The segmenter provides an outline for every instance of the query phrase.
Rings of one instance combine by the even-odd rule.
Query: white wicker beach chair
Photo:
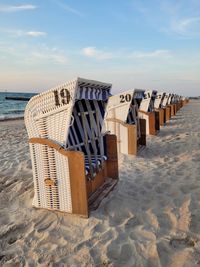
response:
[[[34,195],[33,204],[35,207],[61,211],[80,215],[88,217],[90,207],[96,208],[104,196],[113,188],[117,181],[118,177],[117,144],[115,135],[103,135],[101,131],[107,102],[110,94],[111,84],[108,84],[81,78],[77,79],[38,95],[32,98],[27,105],[25,112],[25,121],[29,137],[30,148],[33,172],[35,194]]]
[[[146,130],[145,120],[139,119],[138,114],[138,104],[142,99],[144,95],[144,90],[133,90],[124,92],[110,97],[108,103],[106,111],[105,121],[105,128],[104,130],[116,135],[117,136],[118,152],[120,153],[136,155],[139,148],[142,146],[146,145],[146,134],[145,130]]]
[[[169,103],[171,102],[171,94],[165,93],[164,96],[163,100],[161,105],[162,105],[163,110],[164,108],[164,122],[166,122],[170,120],[171,116],[171,108]]]
[[[139,117],[145,119],[146,121],[146,134],[149,135],[154,135],[158,132],[160,128],[159,117],[159,113],[155,111],[154,104],[156,97],[157,91],[155,90],[151,90],[153,91],[145,91],[145,95],[141,102],[141,103],[139,107]]]
[[[165,109],[163,107],[163,102],[165,97],[165,93],[163,92],[158,92],[156,96],[156,98],[154,102],[154,105],[155,111],[159,113],[159,120],[160,126],[164,126],[165,122],[166,122],[165,115]]]

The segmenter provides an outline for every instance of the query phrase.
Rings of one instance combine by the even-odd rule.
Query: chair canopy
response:
[[[156,98],[154,102],[154,107],[157,109],[162,107],[163,99],[164,101],[165,93],[163,92],[159,92],[158,94],[157,92]]]
[[[79,141],[74,135],[73,140],[76,140],[76,144],[72,141],[72,135],[75,128],[78,134],[80,128],[83,128],[82,122],[76,120],[77,116],[80,117],[80,112],[89,109],[97,110],[99,123],[98,125],[101,129],[105,110],[105,105],[110,94],[111,84],[104,83],[96,81],[78,78],[62,85],[49,90],[31,98],[26,107],[25,114],[25,121],[29,137],[29,138],[36,137],[47,138],[53,140],[66,147],[72,147],[74,144],[76,148]]]
[[[139,109],[140,110],[146,112],[150,112],[154,110],[154,102],[156,98],[157,92],[156,90],[148,90],[150,91],[145,91],[144,96],[144,97],[141,102]]]
[[[168,104],[168,100],[170,96],[170,95],[171,94],[165,93],[162,103],[162,107],[166,107]]]
[[[144,90],[137,89],[133,89],[110,97],[108,103],[106,110],[106,118],[104,119],[116,119],[129,124],[135,124],[136,122],[136,110],[138,107],[138,103],[140,103],[144,96]]]

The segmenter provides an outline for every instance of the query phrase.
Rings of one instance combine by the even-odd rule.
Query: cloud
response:
[[[46,32],[36,31],[27,31],[29,32],[25,32],[25,36],[26,35],[33,37],[38,37],[45,36],[48,34]]]
[[[35,5],[26,4],[24,5],[0,5],[0,12],[12,13],[15,12],[29,10],[33,10],[37,8]]]
[[[168,50],[157,50],[149,52],[135,51],[112,51],[112,52],[100,50],[95,48],[96,47],[86,47],[82,49],[82,54],[85,56],[99,60],[116,59],[134,59],[132,58],[139,59],[157,58],[161,59],[160,58],[164,59],[169,58],[172,56],[170,51]]]
[[[113,58],[113,54],[110,52],[105,52],[101,50],[99,50],[94,47],[86,47],[82,49],[83,56],[84,55],[88,57],[93,58],[100,60],[110,59]]]
[[[156,51],[148,52],[138,52],[140,51],[132,53],[132,57],[135,58],[168,58],[172,57],[171,52],[168,50],[154,50]]]
[[[36,50],[31,53],[32,62],[33,61],[38,60],[45,62],[49,61],[55,63],[62,64],[66,64],[68,62],[68,58],[67,57],[64,53],[64,52],[56,48],[50,48],[46,46],[43,47],[42,46],[40,50]]]
[[[0,28],[0,32],[8,33],[10,36],[14,37],[18,37],[27,36],[36,38],[37,37],[42,37],[47,35],[47,33],[42,31],[26,31],[22,30],[10,29],[4,29]]]
[[[45,64],[47,65],[51,64],[64,65],[69,62],[68,58],[66,54],[62,49],[55,47],[48,47],[50,46],[44,44],[32,45],[24,43],[17,42],[15,46],[13,46],[13,42],[0,42],[0,54],[4,55],[6,60],[12,60],[12,62],[15,62],[24,65],[38,65],[41,69],[41,65]]]
[[[171,23],[171,30],[176,33],[182,35],[191,35],[199,32],[200,24],[200,17],[192,17],[183,19],[180,20],[176,20]]]
[[[80,17],[84,17],[84,14],[78,10],[74,8],[72,8],[72,7],[68,5],[63,3],[63,2],[56,0],[56,1],[54,0],[52,1],[64,10],[73,14]]]

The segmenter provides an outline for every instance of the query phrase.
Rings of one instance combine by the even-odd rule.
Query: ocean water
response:
[[[6,96],[13,97],[31,97],[35,95],[36,94],[30,93],[13,93],[9,92],[3,93],[5,92],[0,92],[0,121],[8,119],[23,118],[26,105],[27,105],[28,101],[14,100],[6,100],[5,98]]]

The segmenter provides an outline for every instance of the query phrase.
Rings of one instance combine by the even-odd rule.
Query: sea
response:
[[[26,105],[27,105],[28,101],[18,100],[7,100],[6,97],[17,97],[30,98],[37,94],[31,93],[26,93],[8,92],[0,92],[0,121],[5,120],[11,119],[22,118],[24,117],[24,113]]]

